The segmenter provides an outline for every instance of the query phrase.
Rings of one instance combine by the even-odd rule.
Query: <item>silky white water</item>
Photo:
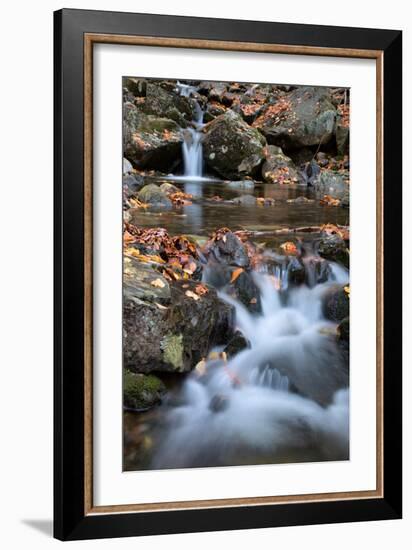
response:
[[[189,375],[181,391],[177,406],[164,405],[166,414],[159,446],[154,454],[151,468],[174,468],[301,461],[334,460],[349,459],[349,412],[348,373],[336,342],[336,325],[323,318],[321,303],[323,293],[333,284],[347,284],[348,270],[332,263],[327,282],[310,286],[288,287],[285,267],[274,276],[266,273],[254,273],[255,281],[260,290],[262,309],[261,315],[252,314],[240,303],[222,293],[221,298],[234,305],[236,312],[236,326],[249,343],[249,348],[240,352],[227,362],[223,359],[207,361],[205,371],[199,374],[195,371]]]

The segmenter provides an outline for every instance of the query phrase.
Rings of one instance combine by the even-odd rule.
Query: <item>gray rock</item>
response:
[[[326,235],[322,237],[319,241],[317,245],[317,251],[319,255],[327,260],[337,262],[343,264],[347,268],[349,268],[349,252],[347,246],[345,242],[340,236],[336,234],[337,235]]]
[[[172,208],[172,203],[165,193],[158,186],[154,184],[148,184],[141,189],[138,194],[138,198],[144,203],[160,208]]]
[[[154,168],[158,170],[171,171],[181,160],[181,146],[183,139],[180,128],[173,120],[144,114],[131,103],[127,103],[124,107],[123,128],[123,144],[124,154],[140,168]]]
[[[349,297],[343,287],[337,285],[327,290],[324,295],[322,305],[324,315],[328,319],[335,322],[339,322],[349,316]]]
[[[206,252],[208,256],[214,258],[219,263],[230,266],[239,267],[245,267],[249,266],[249,258],[245,247],[238,237],[231,232],[227,232],[222,238],[215,240],[207,246]]]
[[[237,197],[232,201],[236,204],[238,204],[244,206],[255,206],[256,204],[256,198],[252,195],[243,195],[239,197]]]
[[[212,346],[226,343],[231,336],[235,310],[231,306],[221,301],[213,288],[196,300],[187,295],[187,291],[194,292],[197,283],[192,281],[177,281],[170,284],[156,271],[148,272],[145,264],[132,260],[132,267],[126,266],[124,278],[123,323],[123,355],[125,367],[134,372],[147,373],[157,371],[189,372],[206,355]],[[151,285],[152,278],[161,280],[165,285],[161,287]]]
[[[232,179],[240,179],[245,176],[252,176],[257,173],[260,165],[264,158],[264,152],[265,140],[258,130],[252,128],[238,115],[228,109],[225,114],[219,116],[206,126],[206,133],[203,142],[203,151],[205,164],[225,178]]]
[[[240,190],[244,190],[253,189],[255,185],[254,181],[252,180],[236,180],[232,181],[226,181],[224,182],[227,187]]]
[[[315,182],[313,182],[314,187],[318,195],[321,197],[325,195],[329,195],[334,198],[338,199],[342,199],[342,198],[348,190],[348,185],[342,175],[337,173],[330,170],[321,171],[319,176]]]
[[[123,173],[124,175],[129,173],[133,171],[133,167],[129,160],[125,158],[123,158]]]
[[[266,159],[262,167],[262,176],[264,180],[269,183],[297,183],[299,179],[297,171],[292,160],[284,154],[281,147],[271,146],[266,147]]]
[[[331,96],[328,88],[318,87],[299,87],[284,97],[289,101],[290,107],[281,112],[277,116],[273,116],[269,105],[253,123],[266,137],[269,143],[288,149],[328,143],[334,134],[336,114],[336,109],[331,100]]]
[[[148,81],[146,88],[146,99],[141,109],[147,114],[154,115],[158,117],[169,119],[174,121],[181,127],[185,128],[194,116],[194,101],[190,98],[181,96],[173,90],[167,90],[162,87]]]

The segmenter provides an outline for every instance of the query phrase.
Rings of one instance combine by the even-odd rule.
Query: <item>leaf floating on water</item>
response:
[[[244,270],[243,268],[236,268],[232,273],[230,282],[232,283],[236,281],[236,280]]]
[[[156,279],[151,281],[150,284],[155,287],[158,288],[163,288],[167,285],[159,278]]]
[[[338,199],[336,199],[329,195],[324,195],[324,196],[320,201],[320,205],[327,206],[339,206],[341,201]]]
[[[189,290],[188,289],[185,293],[185,295],[195,300],[196,301],[200,299],[200,297],[195,293]]]
[[[155,302],[155,305],[161,310],[167,310],[168,308],[157,302]]]

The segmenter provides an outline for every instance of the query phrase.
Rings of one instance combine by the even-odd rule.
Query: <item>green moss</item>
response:
[[[184,365],[183,360],[183,334],[168,334],[162,339],[161,344],[161,348],[163,351],[163,358],[165,362],[171,364],[175,370],[182,370]]]
[[[151,374],[147,375],[143,374],[138,374],[125,370],[124,375],[124,383],[123,387],[124,403],[125,407],[135,409],[144,409],[152,406],[159,402],[166,389],[162,381],[156,376]]]

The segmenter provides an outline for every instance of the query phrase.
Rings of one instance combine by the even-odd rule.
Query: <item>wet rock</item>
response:
[[[124,350],[124,366],[134,372],[148,373],[155,371],[188,372],[206,355],[212,346],[226,343],[231,336],[235,310],[231,306],[221,301],[213,288],[196,300],[187,295],[188,291],[195,294],[196,281],[180,281],[169,283],[152,269],[153,274],[147,272],[147,268],[138,262],[131,261],[132,267],[125,268],[124,283],[123,322]],[[161,288],[151,285],[153,278],[161,280],[165,285]]]
[[[167,195],[181,191],[180,190],[180,189],[172,184],[167,182],[164,183],[160,185],[160,190]]]
[[[350,335],[350,321],[349,317],[345,317],[340,323],[338,326],[337,330],[338,336],[339,341],[343,341],[344,342],[349,343]]]
[[[307,258],[304,258],[303,262],[305,267],[305,279],[306,283],[310,288],[318,284],[326,282],[331,272],[330,264],[324,259],[320,257],[316,256],[312,256]]]
[[[265,136],[269,143],[277,145],[283,148],[296,148],[328,143],[334,134],[336,114],[336,108],[332,103],[329,89],[321,87],[300,87],[285,96],[285,108],[274,114],[271,105],[267,106],[261,115],[254,121],[253,126],[259,129]]]
[[[301,261],[297,257],[292,257],[289,262],[288,267],[288,281],[293,284],[299,285],[305,282],[306,275],[305,268]]]
[[[249,258],[245,247],[238,237],[231,232],[227,232],[222,236],[212,241],[206,248],[206,254],[213,257],[218,262],[226,265],[238,267],[245,267],[249,266]]]
[[[255,206],[256,204],[256,199],[257,198],[252,195],[243,195],[234,199],[233,198],[233,202],[242,206]]]
[[[339,286],[335,286],[328,289],[324,294],[322,306],[325,317],[331,321],[338,322],[349,316],[349,295],[345,292],[344,287]]]
[[[162,399],[166,392],[166,388],[162,381],[156,376],[152,374],[148,375],[137,373],[133,373],[127,370],[125,370],[123,381],[123,405],[126,409],[130,409],[138,411],[146,410],[161,402]]]
[[[209,410],[215,413],[221,412],[227,409],[229,405],[229,399],[227,396],[220,394],[216,394],[211,400],[209,404]]]
[[[302,182],[307,185],[311,186],[315,185],[320,175],[320,169],[319,165],[316,161],[312,160],[306,163],[301,170],[300,174]]]
[[[129,197],[134,195],[141,189],[144,184],[144,177],[138,174],[133,173],[129,173],[123,176],[123,187],[126,197]]]
[[[349,252],[346,244],[343,238],[336,234],[334,235],[326,235],[322,237],[317,246],[317,250],[319,255],[327,260],[337,262],[342,264],[347,268],[349,268],[349,260],[350,262]]]
[[[240,331],[236,331],[231,339],[224,349],[224,351],[229,359],[241,351],[250,347],[248,342]]]
[[[153,168],[167,172],[170,171],[181,162],[181,146],[183,139],[179,126],[173,120],[147,115],[143,113],[130,103],[124,105],[123,130],[123,141],[124,153],[138,168]]]
[[[175,121],[178,125],[185,128],[194,116],[194,101],[190,98],[181,96],[173,90],[167,90],[155,84],[148,82],[146,88],[146,99],[142,109],[146,114],[154,115],[158,117],[165,118]]]
[[[262,176],[264,180],[269,183],[298,183],[298,173],[291,159],[284,154],[281,148],[272,145],[265,148],[266,159],[262,167]]]
[[[227,187],[240,190],[244,190],[253,189],[255,185],[254,181],[252,180],[236,180],[232,181],[226,181],[225,184]]]
[[[252,313],[259,313],[261,310],[260,292],[256,284],[250,271],[243,271],[235,280],[233,283],[229,283],[225,288],[226,292],[239,301]]]
[[[144,203],[159,208],[172,208],[172,203],[166,194],[157,185],[153,184],[148,184],[141,189],[138,194],[138,198]]]
[[[322,170],[318,178],[313,183],[318,196],[322,197],[325,195],[330,195],[332,198],[341,199],[348,190],[348,185],[342,175],[337,173],[330,170]]]
[[[265,139],[257,130],[252,128],[238,115],[229,109],[225,114],[221,115],[208,124],[203,143],[203,152],[205,161],[208,166],[225,178],[234,179],[241,179],[245,176],[252,176],[258,172],[260,165],[264,158]]]

